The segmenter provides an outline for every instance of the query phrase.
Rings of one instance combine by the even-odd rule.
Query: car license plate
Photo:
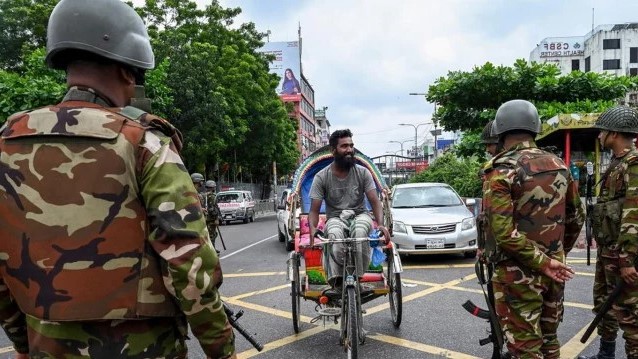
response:
[[[226,218],[232,218],[232,214],[227,214],[223,217]]]
[[[429,249],[439,249],[444,248],[445,244],[445,240],[443,239],[427,239],[426,242],[426,247]]]

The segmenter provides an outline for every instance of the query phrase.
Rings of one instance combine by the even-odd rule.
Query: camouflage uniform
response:
[[[218,230],[221,212],[216,201],[216,195],[214,191],[208,191],[206,192],[207,213],[206,222],[210,238],[214,246],[215,246],[218,235]]]
[[[577,186],[563,162],[552,154],[539,149],[533,142],[522,142],[496,156],[492,161],[494,168],[489,177],[487,190],[484,194],[484,206],[490,230],[493,234],[499,251],[493,279],[497,312],[508,343],[508,350],[515,358],[559,358],[560,346],[556,334],[563,312],[564,285],[540,273],[541,268],[548,265],[551,258],[564,262],[566,254],[574,245],[584,221],[584,213],[577,190]]]
[[[0,320],[17,351],[38,358],[50,357],[61,358],[93,357],[100,358],[185,358],[187,322],[207,355],[213,358],[227,357],[234,352],[234,336],[223,309],[217,287],[221,280],[220,263],[208,239],[201,206],[178,152],[181,145],[177,131],[166,121],[145,113],[134,119],[119,108],[109,108],[107,101],[90,89],[72,87],[60,104],[14,115],[8,119],[0,138],[0,197],[0,217],[4,221],[0,229]]]

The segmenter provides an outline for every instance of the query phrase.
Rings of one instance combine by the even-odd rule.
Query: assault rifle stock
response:
[[[592,162],[587,162],[586,166],[587,170],[586,191],[586,218],[585,222],[586,230],[587,252],[587,264],[589,267],[591,260],[592,233],[593,218],[592,220],[593,208],[593,198],[592,200],[593,192],[593,166]]]
[[[244,314],[243,310],[239,310],[236,314],[225,302],[221,302],[223,303],[224,310],[232,327],[244,337],[257,351],[261,352],[263,349],[263,345],[256,340],[247,330],[240,325],[237,321]]]
[[[472,301],[468,300],[462,305],[469,313],[482,319],[488,320],[490,324],[490,332],[487,338],[480,339],[478,343],[482,346],[492,343],[493,347],[492,359],[497,359],[508,358],[509,355],[503,353],[504,346],[503,339],[503,334],[495,309],[494,295],[491,280],[491,271],[488,267],[488,277],[486,279],[484,265],[479,259],[476,263],[475,268],[477,276],[482,288],[484,284],[487,288],[487,292],[483,290],[488,309],[483,309],[475,305]]]

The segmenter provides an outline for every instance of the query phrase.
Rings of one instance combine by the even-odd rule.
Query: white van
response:
[[[231,221],[243,221],[244,223],[253,222],[255,214],[255,202],[250,191],[234,190],[230,190],[228,191],[224,191],[217,193],[216,200],[221,212],[220,222],[221,221],[226,224],[230,224]]]

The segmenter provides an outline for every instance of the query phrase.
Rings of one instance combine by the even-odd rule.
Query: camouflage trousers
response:
[[[564,285],[553,281],[547,277],[522,268],[512,261],[508,260],[496,265],[494,276],[492,280],[495,297],[495,308],[502,328],[507,341],[507,348],[513,358],[528,359],[554,359],[560,357],[560,344],[557,337],[557,330],[563,314]]]
[[[218,221],[216,220],[214,221],[207,221],[207,227],[209,234],[210,239],[214,247],[217,249],[216,244],[216,240],[218,236]]]
[[[606,300],[609,295],[617,283],[612,279],[615,277],[613,273],[617,273],[619,271],[617,259],[606,258],[601,256],[601,247],[598,247],[598,251],[593,289],[593,304],[594,302],[593,312],[597,314],[600,308]],[[604,315],[596,330],[603,340],[608,341],[615,341],[619,327],[613,308]]]
[[[187,358],[187,348],[185,341],[187,334],[187,323],[182,317],[174,318],[155,318],[144,320],[120,320],[73,322],[47,322],[27,315],[27,323],[29,346],[29,358],[45,358],[67,359],[90,358]]]
[[[618,325],[623,332],[623,337],[625,340],[625,351],[627,359],[638,359],[638,286],[634,285],[625,285],[620,295],[612,307],[612,310],[615,314]],[[604,268],[604,273],[607,292],[611,293],[616,285],[621,280],[619,268],[619,258],[599,257],[599,261],[601,261]]]

